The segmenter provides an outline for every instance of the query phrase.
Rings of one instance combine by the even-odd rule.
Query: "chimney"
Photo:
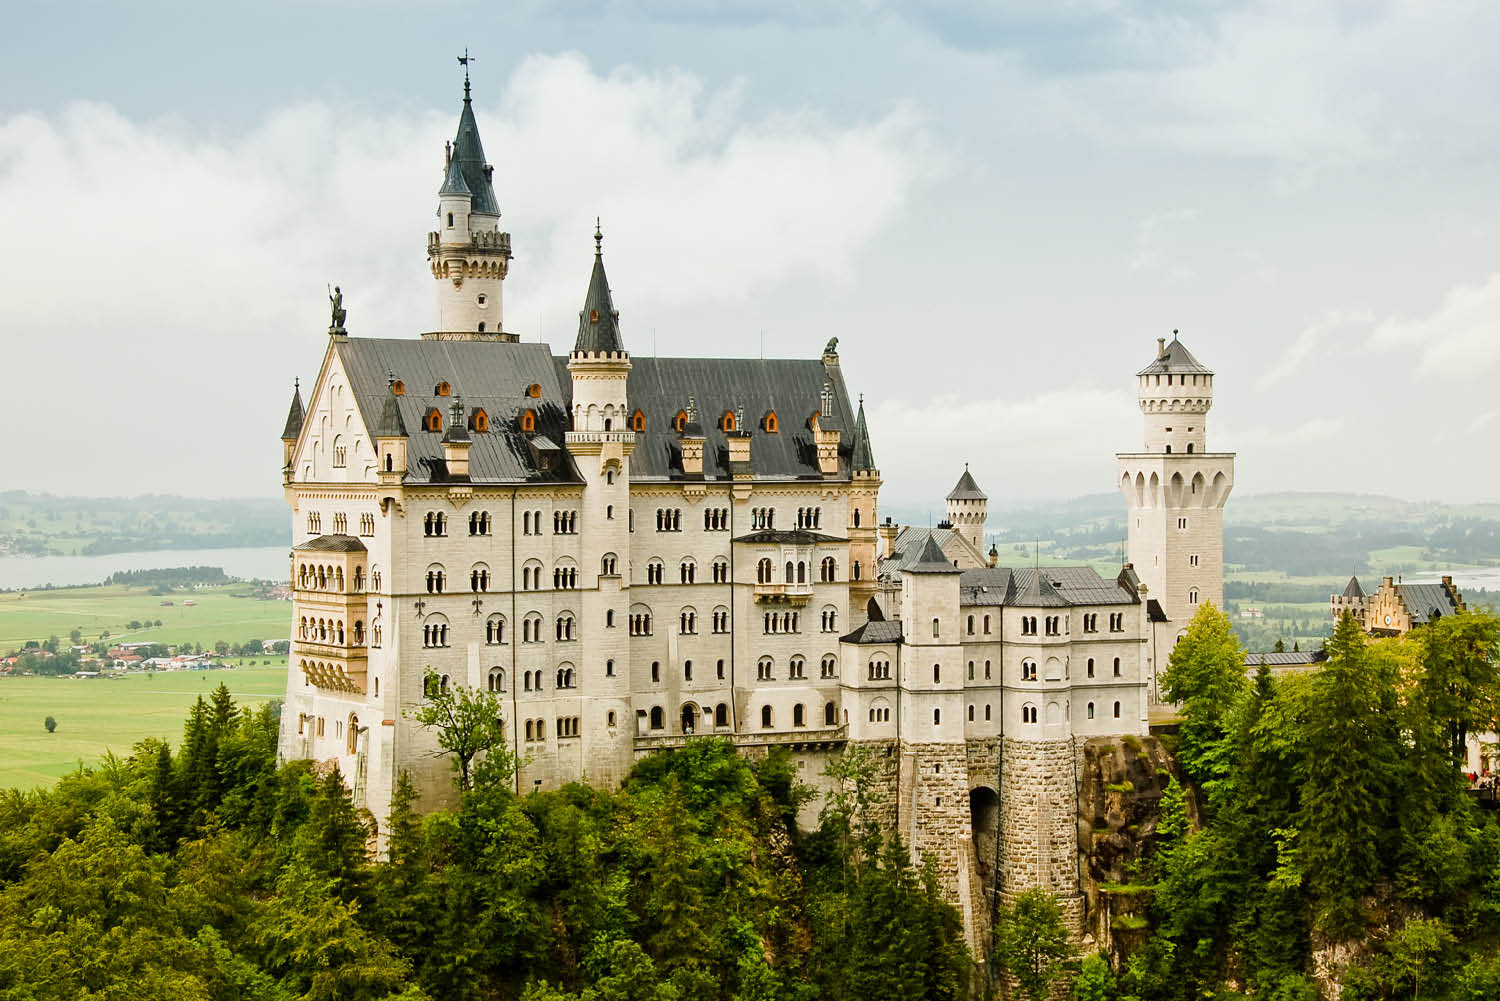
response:
[[[878,527],[879,547],[881,558],[890,558],[898,532],[898,526],[893,524],[891,518],[887,517],[884,522]]]
[[[1164,359],[1166,354],[1165,343],[1165,337],[1158,337],[1158,359]]]

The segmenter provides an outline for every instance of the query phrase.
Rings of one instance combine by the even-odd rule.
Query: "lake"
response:
[[[197,566],[219,566],[228,576],[286,581],[288,577],[290,545],[260,547],[164,550],[91,556],[0,557],[0,589],[40,588],[50,584],[57,586],[97,584],[117,571]]]

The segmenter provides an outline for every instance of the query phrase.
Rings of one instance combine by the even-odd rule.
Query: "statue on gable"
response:
[[[837,347],[839,338],[835,336],[828,341],[823,353],[825,355],[837,355]]]
[[[345,321],[347,312],[343,307],[343,303],[341,289],[335,285],[329,293],[329,298],[331,306],[331,321],[329,330],[330,334],[345,334]]]

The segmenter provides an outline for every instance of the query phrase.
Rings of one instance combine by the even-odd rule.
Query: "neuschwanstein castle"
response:
[[[835,342],[803,359],[633,358],[611,295],[598,228],[574,343],[566,355],[505,332],[501,302],[512,256],[466,82],[457,135],[448,148],[427,252],[437,296],[436,329],[408,339],[366,339],[346,333],[339,304],[307,406],[295,394],[283,435],[285,493],[293,515],[291,655],[280,754],[338,764],[360,804],[383,826],[397,773],[407,771],[430,806],[452,795],[450,766],[408,712],[424,699],[424,678],[499,693],[522,792],[579,780],[617,784],[639,757],[710,733],[754,754],[785,747],[814,789],[831,754],[865,744],[883,765],[885,819],[915,852],[932,856],[976,943],[988,927],[991,897],[1045,884],[1079,915],[1075,761],[1087,738],[1145,734],[1158,670],[1200,601],[1222,602],[1222,509],[1233,483],[1233,456],[1205,447],[1213,375],[1176,340],[1162,344],[1136,379],[1146,426],[1143,451],[1119,456],[1119,483],[1129,509],[1129,562],[1113,580],[1085,568],[1003,568],[983,546],[987,498],[967,469],[947,498],[948,519],[936,529],[901,527],[879,518],[880,475],[862,404],[850,399]]]

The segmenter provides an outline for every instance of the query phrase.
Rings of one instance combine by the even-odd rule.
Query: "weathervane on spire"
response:
[[[596,215],[596,231],[594,235],[596,243],[596,256],[602,256],[602,230],[600,217]]]
[[[457,57],[458,63],[464,67],[465,77],[464,84],[465,96],[465,100],[469,100],[470,96],[470,80],[468,67],[471,61],[477,61],[477,57],[471,57],[466,47],[463,55]]]

